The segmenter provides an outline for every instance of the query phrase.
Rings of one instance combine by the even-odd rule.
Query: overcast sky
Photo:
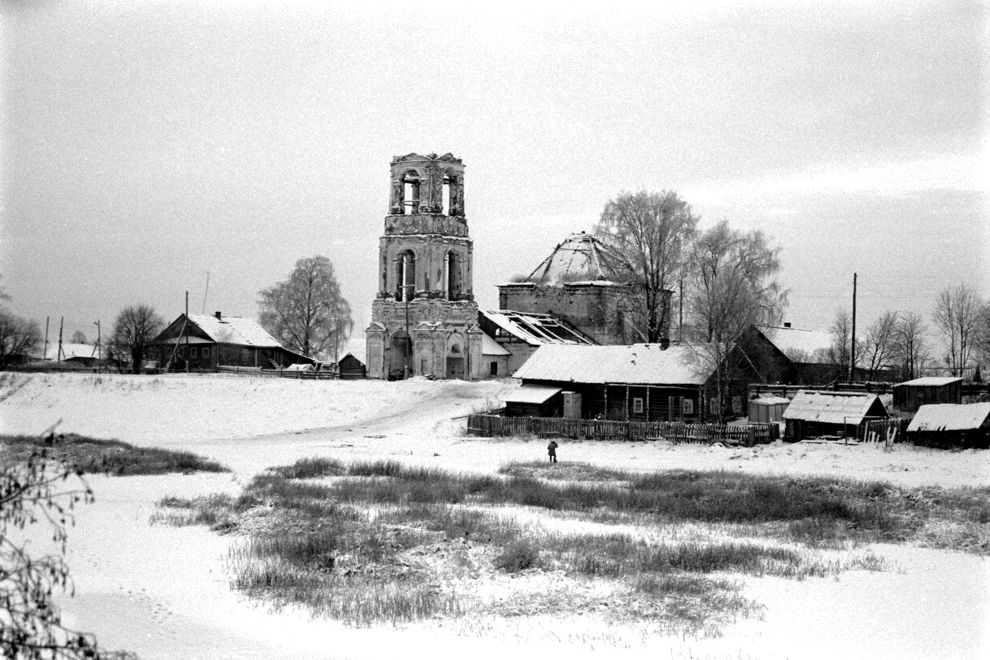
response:
[[[859,316],[866,323],[885,309],[912,309],[928,316],[939,289],[965,281],[990,297],[990,166],[988,162],[988,11],[983,2],[797,3],[574,4],[497,3],[479,11],[462,3],[390,3],[364,6],[277,2],[100,2],[9,2],[2,4],[2,171],[0,279],[18,313],[93,336],[97,318],[108,328],[124,305],[148,301],[169,321],[182,312],[187,289],[191,311],[257,317],[257,292],[288,275],[296,259],[323,253],[334,263],[362,340],[376,289],[377,247],[388,205],[390,159],[400,153],[452,152],[466,163],[466,210],[474,246],[474,294],[483,308],[497,308],[496,284],[531,270],[569,233],[592,229],[606,201],[623,190],[676,189],[702,217],[703,228],[724,217],[739,228],[762,228],[783,251],[782,283],[792,291],[786,318],[797,327],[825,330],[836,309],[851,303],[853,272],[859,272]]]

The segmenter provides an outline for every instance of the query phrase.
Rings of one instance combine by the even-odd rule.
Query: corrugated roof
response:
[[[897,386],[942,386],[962,381],[962,377],[923,377],[897,384]]]
[[[563,390],[559,387],[530,384],[524,384],[518,389],[505,397],[505,402],[539,404],[541,404]]]
[[[831,346],[833,339],[830,333],[826,332],[780,327],[764,326],[759,328],[760,332],[780,350],[789,356],[800,353],[808,360],[813,360],[813,364],[821,360],[814,360],[816,353],[823,349],[827,349]]]
[[[846,423],[858,425],[863,419],[874,404],[880,402],[881,409],[884,406],[877,395],[868,393],[833,392],[827,391],[800,390],[791,401],[783,415],[784,420],[799,420],[832,424],[842,424]]]
[[[973,404],[931,404],[921,406],[908,426],[907,432],[926,431],[958,431],[979,429],[990,416],[990,403],[975,403]]]
[[[273,347],[281,347],[280,343],[259,325],[256,321],[247,318],[230,316],[221,316],[221,320],[214,316],[208,315],[190,314],[189,319],[194,323],[215,342],[220,343],[266,348]]]
[[[667,385],[699,385],[704,383],[709,375],[701,369],[696,354],[689,346],[679,345],[662,350],[659,344],[636,344],[628,346],[605,346],[550,344],[539,347],[513,376],[522,379],[593,384],[613,383]]]
[[[506,356],[512,354],[505,349],[486,333],[482,333],[482,355]]]

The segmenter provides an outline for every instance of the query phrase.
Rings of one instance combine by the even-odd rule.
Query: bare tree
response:
[[[88,344],[87,338],[84,332],[80,330],[76,330],[72,335],[71,339],[71,343],[82,344]]]
[[[0,306],[0,368],[5,368],[20,361],[27,359],[37,348],[41,341],[41,334],[39,326],[36,321],[25,319]]]
[[[158,334],[165,325],[164,320],[155,311],[153,307],[143,304],[139,304],[125,307],[116,318],[111,340],[112,354],[120,359],[126,356],[130,358],[131,369],[133,373],[140,373],[146,352],[151,342]]]
[[[739,347],[741,338],[755,325],[776,325],[779,321],[788,296],[775,279],[781,267],[779,247],[771,247],[762,232],[754,231],[746,233],[731,229],[726,221],[721,221],[701,235],[691,248],[689,255],[692,270],[686,293],[686,301],[689,317],[689,335],[700,361],[715,374],[719,420],[724,419],[728,389],[739,368],[751,361]]]
[[[54,601],[54,593],[70,586],[69,569],[64,559],[67,537],[67,524],[72,523],[72,511],[76,503],[92,501],[92,492],[74,467],[50,456],[48,448],[32,451],[29,459],[0,467],[0,656],[7,658],[38,659],[46,658],[90,658],[111,657],[100,654],[94,636],[65,629]],[[59,550],[58,554],[31,555],[28,543],[15,541],[15,532],[39,522],[48,524],[52,538]]]
[[[259,293],[260,319],[261,325],[285,346],[307,356],[324,358],[333,352],[339,351],[339,347],[348,337],[353,327],[350,305],[342,295],[330,260],[322,255],[298,260],[288,278]]]
[[[908,380],[918,377],[923,371],[925,363],[929,357],[927,343],[925,336],[926,330],[923,318],[915,312],[905,312],[899,315],[895,335],[895,359],[901,368],[901,377]]]
[[[933,313],[933,320],[942,333],[947,351],[946,360],[947,365],[955,375],[962,375],[969,362],[977,330],[983,303],[974,290],[965,284],[947,288],[939,294]]]
[[[643,295],[643,317],[647,340],[654,343],[661,340],[664,327],[669,325],[669,309],[665,298],[683,275],[686,250],[696,232],[697,218],[693,214],[690,206],[673,191],[649,192],[644,190],[637,193],[623,193],[606,204],[595,231],[596,237],[604,244],[612,249],[616,258],[617,275],[631,282]]]
[[[867,328],[862,344],[863,352],[857,351],[857,356],[862,356],[862,362],[867,370],[867,380],[876,380],[880,371],[892,367],[897,351],[897,332],[899,320],[898,312],[886,311]]]

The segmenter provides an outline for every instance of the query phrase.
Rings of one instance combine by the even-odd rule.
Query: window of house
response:
[[[498,362],[496,361],[491,361],[490,364],[490,376],[497,376],[498,374]]]
[[[734,414],[741,414],[742,410],[742,401],[740,396],[734,396],[732,400],[732,409]]]
[[[179,357],[184,359],[185,357],[185,349],[184,345],[179,347],[178,355]]]
[[[682,401],[682,414],[686,416],[694,414],[693,400],[689,398],[684,398]]]
[[[642,414],[644,409],[643,402],[644,402],[643,398],[634,397],[633,400],[633,414]]]

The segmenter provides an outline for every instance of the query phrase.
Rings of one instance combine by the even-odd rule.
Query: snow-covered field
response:
[[[990,658],[990,562],[972,555],[901,546],[874,546],[893,568],[879,573],[852,571],[827,579],[744,578],[744,595],[765,605],[764,619],[743,619],[724,628],[721,639],[701,639],[658,636],[641,627],[607,625],[593,616],[446,621],[396,628],[352,629],[290,608],[274,613],[228,589],[223,560],[232,539],[203,529],[149,525],[155,501],[166,495],[192,496],[220,491],[234,493],[259,470],[309,456],[330,456],[343,460],[387,458],[459,471],[493,472],[506,462],[544,459],[543,441],[465,437],[463,416],[498,400],[514,382],[452,382],[298,381],[238,376],[161,376],[0,374],[0,427],[6,433],[36,433],[61,420],[57,430],[196,452],[229,465],[234,473],[117,478],[90,477],[97,503],[79,509],[68,549],[77,595],[61,600],[67,624],[95,632],[104,647],[132,649],[143,658],[253,658],[506,657],[604,656],[682,658]],[[748,449],[657,444],[564,441],[558,451],[561,460],[642,471],[677,468],[720,469],[783,474],[830,474],[909,485],[990,485],[990,452],[942,452],[899,446],[889,454],[874,446],[774,445]]]

